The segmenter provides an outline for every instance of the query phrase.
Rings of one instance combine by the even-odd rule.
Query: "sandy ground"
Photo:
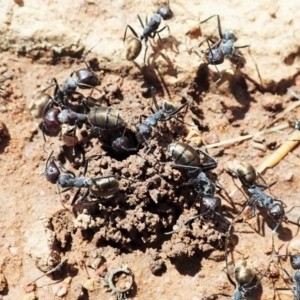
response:
[[[257,4],[217,1],[206,3],[176,1],[169,3],[176,17],[160,25],[168,25],[170,30],[161,31],[162,44],[157,38],[150,39],[145,66],[143,62],[144,47],[135,62],[126,61],[123,40],[125,27],[129,23],[140,36],[142,30],[136,15],[140,14],[142,18],[153,15],[163,3],[155,0],[146,6],[140,1],[66,1],[62,4],[54,1],[7,1],[1,0],[0,74],[2,79],[0,94],[0,136],[1,184],[0,299],[114,299],[119,296],[135,299],[202,299],[216,293],[233,294],[234,288],[226,277],[224,253],[226,226],[221,219],[207,220],[201,217],[172,235],[165,235],[177,224],[198,213],[200,204],[192,186],[181,186],[189,180],[187,174],[171,167],[171,159],[167,148],[171,142],[185,142],[195,147],[207,145],[207,152],[218,160],[218,166],[207,175],[222,188],[218,195],[222,200],[222,215],[231,222],[248,197],[237,189],[240,182],[228,173],[235,161],[249,162],[257,168],[288,139],[296,120],[300,119],[300,111],[294,108],[277,121],[278,116],[299,101],[286,89],[290,88],[300,95],[299,84],[299,18],[289,13],[300,11],[298,2],[261,1]],[[151,87],[156,87],[158,104],[161,108],[163,100],[172,101],[177,107],[188,101],[188,109],[185,115],[179,114],[186,124],[173,120],[159,123],[149,141],[151,150],[145,145],[121,155],[111,150],[111,142],[120,132],[101,132],[100,137],[85,126],[77,130],[78,141],[74,147],[65,145],[73,141],[60,134],[43,138],[42,118],[34,118],[32,104],[40,98],[38,92],[49,86],[52,78],[56,78],[60,87],[73,71],[84,68],[83,55],[101,82],[93,94],[103,105],[119,109],[128,127],[127,134],[134,148],[138,144],[134,135],[140,115],[150,116]],[[282,268],[291,274],[295,273],[288,260],[273,257],[266,273],[272,245],[271,236],[275,224],[263,210],[258,212],[257,217],[248,219],[252,212],[248,210],[234,226],[229,245],[229,269],[231,273],[240,260],[245,259],[253,265],[258,277],[265,273],[258,290],[246,294],[249,299],[292,299],[292,290],[276,291],[275,288],[292,286]],[[59,194],[57,186],[47,181],[44,174],[47,160],[52,150],[56,163],[60,162],[78,177],[83,173],[86,157],[99,155],[89,162],[86,178],[113,176],[118,179],[120,190],[112,197],[103,200],[100,204],[70,205],[77,189]],[[201,50],[207,50],[207,44],[201,45],[197,54],[191,49],[207,37],[218,40],[217,19],[213,18],[199,27],[198,22],[214,14],[220,14],[222,29],[232,28],[238,37],[237,46],[251,45],[239,50],[245,60],[243,68],[238,69],[228,60],[218,67],[223,79],[216,85],[218,74],[215,67],[206,65]],[[267,170],[262,174],[267,183],[278,181],[267,193],[283,201],[286,212],[299,203],[300,149],[296,148],[274,167]],[[299,253],[300,244],[297,226],[283,222],[275,235],[275,249],[280,254]],[[105,283],[110,273],[122,266],[134,276],[134,284],[128,294],[111,294]],[[214,148],[210,145],[253,133],[254,138]],[[38,280],[35,285],[26,285],[68,257],[61,269]],[[255,135],[260,129],[281,126],[286,129],[263,135]],[[132,275],[122,274],[116,284],[119,288],[126,287]],[[287,215],[287,219],[297,222],[300,210],[297,206]],[[79,90],[88,97],[90,90]],[[52,97],[53,88],[47,91]],[[90,195],[88,201],[97,199]]]

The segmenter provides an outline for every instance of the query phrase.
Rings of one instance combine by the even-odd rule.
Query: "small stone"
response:
[[[28,285],[29,284],[25,284],[24,283],[23,288],[26,293],[30,293],[36,290],[36,284],[34,281],[33,283]]]
[[[200,131],[195,129],[191,129],[185,139],[187,141],[192,143],[198,147],[200,146],[202,141],[202,137]]]
[[[62,285],[60,289],[58,291],[56,295],[60,297],[61,297],[67,294],[68,290],[68,286],[66,285]]]
[[[84,288],[90,292],[92,292],[96,290],[96,284],[95,280],[91,279],[89,279],[85,281],[83,285]]]
[[[18,248],[16,247],[10,247],[9,250],[12,254],[16,255],[18,252]]]
[[[59,282],[61,283],[54,284],[52,288],[53,293],[58,296],[60,297],[66,295],[68,291],[68,285],[63,282]]]
[[[65,283],[69,285],[71,283],[72,279],[73,278],[69,276],[67,277],[62,281]]]
[[[36,300],[37,298],[34,292],[31,292],[31,293],[24,295],[25,296],[21,299],[24,300]]]

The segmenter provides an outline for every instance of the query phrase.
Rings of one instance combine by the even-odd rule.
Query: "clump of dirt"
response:
[[[112,151],[101,149],[101,138],[93,138],[81,145],[76,145],[75,153],[81,153],[76,159],[67,152],[61,151],[56,157],[76,167],[76,176],[83,172],[83,157],[87,158],[97,154],[95,159],[89,161],[86,177],[91,178],[99,178],[112,175],[119,181],[119,192],[95,204],[92,202],[98,200],[90,195],[85,203],[79,202],[83,192],[78,195],[77,204],[72,209],[75,215],[75,227],[82,230],[84,236],[88,236],[98,248],[107,245],[113,245],[128,252],[137,249],[144,249],[153,247],[159,250],[163,249],[167,256],[173,257],[185,255],[192,256],[197,252],[205,252],[223,248],[225,227],[215,225],[210,221],[195,221],[194,230],[187,229],[185,235],[174,233],[173,237],[165,235],[176,222],[190,214],[189,210],[193,207],[196,196],[191,187],[179,188],[182,184],[187,182],[188,178],[182,173],[172,167],[167,148],[168,144],[176,139],[175,132],[183,132],[184,126],[175,120],[170,122],[170,126],[163,126],[150,141],[152,149],[147,149],[146,145],[142,146],[137,154],[128,153],[127,158],[117,160],[111,157]],[[75,193],[70,192],[63,201],[64,205],[68,206]],[[62,228],[56,227],[59,242],[62,243]],[[178,239],[183,240],[180,248]],[[72,229],[65,229],[69,235]],[[63,246],[67,238],[63,236]],[[122,112],[126,115],[134,112]],[[197,210],[192,210],[197,214]]]

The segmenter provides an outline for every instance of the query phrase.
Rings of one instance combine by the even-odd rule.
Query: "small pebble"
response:
[[[95,280],[91,279],[89,279],[85,281],[83,285],[83,286],[87,291],[91,292],[96,290],[96,284]]]
[[[52,290],[54,294],[60,297],[66,295],[68,291],[68,287],[64,282],[60,282],[60,283],[55,284],[52,286]]]
[[[25,296],[21,299],[24,300],[36,300],[37,298],[34,292],[31,292],[31,293],[24,295]]]
[[[26,284],[23,285],[23,288],[26,293],[30,293],[36,290],[36,284],[35,282],[31,284],[30,285]]]
[[[16,247],[10,247],[9,250],[12,254],[16,255],[18,252],[18,248]]]

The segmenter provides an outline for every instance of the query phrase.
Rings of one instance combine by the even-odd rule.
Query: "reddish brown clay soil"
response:
[[[111,23],[105,23],[114,41],[101,57],[98,52],[88,54],[86,60],[102,82],[93,93],[102,106],[109,106],[119,109],[128,126],[128,133],[134,148],[137,144],[134,134],[140,115],[150,115],[152,85],[156,88],[159,107],[166,100],[174,102],[177,107],[188,101],[187,114],[178,114],[185,124],[175,120],[159,123],[149,141],[152,149],[144,145],[121,156],[110,148],[113,137],[111,132],[95,133],[86,125],[76,131],[76,142],[62,133],[70,127],[64,126],[61,133],[43,138],[42,118],[35,118],[32,103],[37,103],[40,98],[38,92],[47,87],[55,76],[60,86],[72,72],[84,67],[81,57],[82,51],[72,51],[67,47],[61,52],[31,44],[30,49],[13,47],[0,54],[0,72],[2,79],[0,94],[0,137],[1,183],[0,300],[18,299],[112,299],[124,297],[141,300],[148,299],[214,299],[210,295],[220,293],[232,295],[234,290],[226,275],[224,251],[227,225],[220,217],[210,220],[199,218],[172,234],[165,234],[198,212],[201,207],[192,185],[184,185],[188,180],[187,172],[172,168],[168,145],[173,142],[184,142],[196,147],[207,145],[207,152],[218,160],[218,167],[208,173],[209,178],[222,188],[218,194],[222,201],[222,216],[231,221],[248,198],[239,188],[239,181],[228,173],[236,161],[249,162],[257,167],[286,140],[300,114],[296,108],[274,123],[277,115],[298,100],[286,89],[290,87],[300,95],[297,63],[300,50],[282,54],[283,61],[275,62],[265,49],[264,55],[254,51],[254,61],[247,52],[245,67],[238,70],[228,62],[221,70],[223,75],[221,84],[214,84],[218,76],[216,69],[199,62],[199,57],[186,50],[186,43],[197,43],[211,32],[209,27],[197,28],[195,19],[191,25],[187,20],[180,26],[173,20],[170,24],[171,36],[163,35],[163,44],[150,44],[147,65],[142,63],[143,49],[137,63],[127,61],[116,52],[123,48],[122,37],[124,28],[118,23],[114,32]],[[248,299],[292,299],[292,291],[275,291],[276,287],[292,287],[282,267],[295,274],[287,259],[269,258],[272,251],[272,230],[276,225],[264,210],[258,210],[256,217],[250,218],[252,211],[248,208],[235,224],[229,240],[229,269],[232,279],[234,267],[242,260],[247,260],[253,266],[258,278],[264,276],[258,288],[247,295]],[[100,203],[70,204],[78,189],[62,193],[44,177],[47,159],[52,151],[55,162],[61,163],[78,177],[83,174],[86,159],[92,156],[85,177],[92,178],[114,176],[119,182],[119,190],[114,196],[102,199]],[[298,146],[275,166],[265,171],[263,176],[267,183],[278,181],[266,192],[282,201],[286,211],[299,204],[300,150]],[[283,221],[275,235],[275,251],[280,254],[298,254],[300,250],[298,226]],[[210,147],[210,145],[237,137],[255,133],[264,128],[287,124],[286,129],[219,147]],[[78,5],[81,16],[101,17],[104,23],[110,14],[95,10],[95,1],[86,1],[85,5]],[[266,4],[261,9],[275,19],[282,14],[282,7],[271,8]],[[178,1],[173,8],[179,21],[189,16],[191,7],[184,13],[179,11],[184,5]],[[113,291],[109,285],[110,277],[119,290],[126,289],[133,277],[133,287],[125,294]],[[26,285],[64,261],[60,269],[28,286]],[[133,4],[123,7],[122,12],[129,11],[128,23],[135,18],[136,12]],[[286,215],[289,220],[297,223],[300,209],[296,207]],[[269,59],[270,66],[277,72],[272,81],[265,69]],[[251,27],[256,15],[253,10],[245,23]],[[274,42],[272,51],[279,53],[284,46]],[[78,99],[71,103],[73,109],[78,109]],[[61,11],[69,18],[67,4]],[[256,62],[261,73],[261,82],[255,67]],[[115,43],[122,46],[110,53]],[[112,13],[120,11],[120,7],[113,6]],[[96,201],[95,197],[89,195],[86,201]],[[82,189],[77,199],[81,198],[86,189]],[[88,97],[90,91],[84,89],[83,94]],[[151,11],[161,4],[154,3]],[[87,50],[91,43],[84,41]],[[188,41],[179,40],[183,35]],[[221,300],[226,296],[214,296]],[[246,9],[241,6],[240,10],[246,13]]]

